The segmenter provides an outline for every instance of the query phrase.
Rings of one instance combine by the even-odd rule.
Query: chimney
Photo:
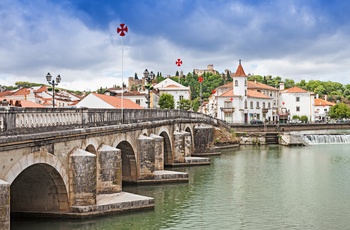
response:
[[[279,83],[279,88],[280,90],[284,90],[284,83],[282,82]]]

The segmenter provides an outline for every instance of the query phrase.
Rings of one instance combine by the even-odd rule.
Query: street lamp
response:
[[[147,85],[146,83],[145,87],[148,91],[147,98],[146,96],[147,100],[148,108],[150,108],[150,92],[153,88],[152,83],[153,78],[154,80],[155,74],[151,70],[150,74],[146,68],[145,71],[143,73],[144,77],[147,82]]]
[[[48,83],[52,86],[52,99],[53,97],[52,101],[53,107],[55,107],[55,103],[54,98],[55,100],[55,86],[59,84],[61,80],[61,76],[59,74],[56,78],[56,82],[55,80],[52,80],[52,77],[50,73],[49,72],[46,76],[46,79]]]

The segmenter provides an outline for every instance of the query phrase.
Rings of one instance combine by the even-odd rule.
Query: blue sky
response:
[[[335,81],[344,84],[350,84],[350,2],[341,0],[238,0],[108,0],[56,0],[0,0],[0,85],[13,85],[17,81],[27,81],[41,83],[46,83],[45,77],[48,71],[54,76],[61,75],[62,79],[60,87],[78,90],[95,90],[100,87],[111,87],[115,84],[121,85],[122,78],[126,83],[128,77],[134,76],[135,71],[140,77],[145,68],[167,75],[174,75],[177,70],[187,73],[197,69],[205,69],[208,64],[213,64],[215,69],[222,73],[226,68],[235,71],[240,58],[246,73],[279,76],[297,81],[315,79],[326,81]],[[116,29],[122,22],[128,26],[129,31],[123,39],[116,33]],[[184,62],[181,67],[176,66],[175,62],[179,57]]]

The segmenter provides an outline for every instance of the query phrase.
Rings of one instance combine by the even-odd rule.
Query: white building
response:
[[[178,105],[178,102],[182,99],[184,99],[191,100],[190,87],[186,87],[174,81],[169,78],[167,78],[161,82],[155,85],[154,84],[154,89],[158,91],[158,95],[160,96],[164,93],[166,93],[171,95],[174,97],[175,107],[176,109]],[[158,108],[158,103],[157,106]]]
[[[240,61],[237,69],[235,73],[232,77],[233,81],[217,88],[216,87],[215,93],[211,95],[205,109],[206,114],[213,116],[231,123],[248,123],[253,120],[270,121],[277,121],[277,116],[275,107],[277,104],[277,100],[278,90],[274,88],[261,83],[253,82],[248,81],[248,77],[245,73]]]
[[[318,98],[318,96],[317,95],[315,100],[314,98],[315,119],[315,121],[327,121],[328,119],[328,114],[330,110],[331,107],[335,105],[335,103],[329,102],[329,101]]]
[[[293,87],[288,89],[284,89],[284,85],[280,83],[279,104],[280,109],[279,111],[282,115],[286,111],[288,116],[280,116],[279,118],[282,122],[286,122],[291,119],[296,115],[300,117],[305,115],[308,119],[308,121],[314,122],[315,118],[314,111],[315,113],[314,102],[314,92],[309,92],[305,90],[298,87]]]

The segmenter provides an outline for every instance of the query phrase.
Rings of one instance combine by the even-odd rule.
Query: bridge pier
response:
[[[96,158],[95,154],[90,153],[80,149],[75,149],[70,156],[69,161],[69,179],[70,187],[69,185],[70,198],[70,202],[71,206],[87,206],[96,204]]]
[[[184,136],[185,136],[184,132],[177,132],[176,130],[173,134],[174,138],[174,143],[173,156],[174,154],[173,161],[175,163],[184,163],[185,161],[185,155],[184,140]]]
[[[192,138],[190,133],[185,131],[182,131],[184,138],[184,149],[185,157],[190,157],[192,153]]]
[[[139,151],[138,156],[140,156],[139,163],[140,169],[140,173],[138,179],[153,179],[154,176],[153,173],[155,169],[155,161],[154,142],[155,142],[153,138],[142,135],[138,138],[139,147],[138,149]]]
[[[155,162],[155,170],[164,170],[164,145],[163,140],[164,138],[160,136],[153,134],[151,134],[150,137],[154,139],[154,144]]]
[[[195,126],[194,129],[194,151],[193,155],[198,155],[198,156],[203,155],[207,155],[209,154],[207,153],[212,151],[210,144],[213,143],[214,139],[214,130],[213,126],[207,125],[202,125],[198,126]]]
[[[0,180],[0,229],[7,230],[11,229],[10,228],[10,184],[2,180]]]
[[[104,144],[98,149],[97,168],[97,194],[107,194],[121,192],[122,190],[122,167],[121,150]]]

